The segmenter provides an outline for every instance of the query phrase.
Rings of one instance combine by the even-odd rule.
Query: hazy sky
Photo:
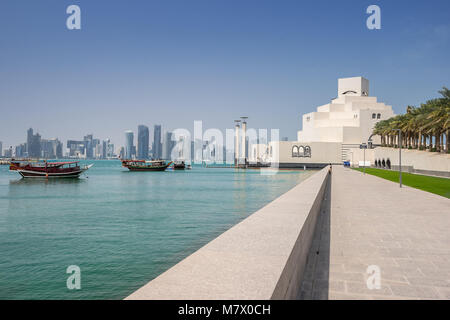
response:
[[[156,122],[170,129],[181,127],[191,129],[195,120],[203,120],[205,128],[232,128],[234,119],[241,115],[249,115],[249,126],[257,128],[279,128],[282,135],[294,139],[301,124],[301,114],[313,110],[336,96],[337,78],[362,75],[370,80],[370,94],[393,106],[396,113],[404,112],[406,105],[416,105],[437,95],[437,91],[444,85],[450,87],[450,1],[379,1],[347,0],[343,1],[227,0],[158,0],[109,1],[43,0],[35,1],[1,0],[0,6],[0,139],[5,147],[26,141],[26,128],[31,126],[45,138],[80,139],[88,132],[101,139],[111,138],[116,145],[123,145],[125,129],[136,131],[139,123],[152,127]],[[66,29],[66,7],[74,3],[81,7],[82,30]],[[382,30],[366,29],[366,7],[374,3],[381,7]]]

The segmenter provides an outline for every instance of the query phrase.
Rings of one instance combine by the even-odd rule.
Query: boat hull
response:
[[[169,165],[163,165],[165,166],[160,166],[156,167],[156,166],[151,167],[135,166],[127,166],[127,168],[131,171],[165,171]]]
[[[46,179],[53,178],[77,178],[83,173],[93,166],[92,164],[82,167],[78,166],[78,161],[72,162],[38,162],[34,163],[18,161],[10,162],[10,171],[15,171],[19,173],[23,178],[41,178]]]
[[[71,172],[61,173],[50,173],[33,171],[25,170],[15,170],[24,178],[45,178],[43,179],[50,178],[78,178],[84,171],[85,170],[80,170]]]

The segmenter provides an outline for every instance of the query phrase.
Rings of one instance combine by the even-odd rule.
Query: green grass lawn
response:
[[[402,180],[403,184],[408,186],[450,198],[450,179],[446,178],[433,177],[429,176],[414,174],[406,173],[402,172]],[[394,171],[372,168],[366,168],[366,174],[370,174],[395,182],[399,182],[399,171]],[[354,168],[354,170],[363,171],[363,168]]]

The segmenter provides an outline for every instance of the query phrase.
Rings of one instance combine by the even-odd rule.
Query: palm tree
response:
[[[442,121],[443,129],[445,133],[446,141],[446,143],[445,152],[449,153],[450,147],[449,135],[450,131],[450,91],[447,87],[442,87],[444,88],[438,92],[443,96],[442,101]]]
[[[373,133],[376,135],[380,135],[381,137],[381,142],[382,146],[386,146],[387,142],[387,138],[386,138],[388,131],[390,131],[389,127],[390,123],[390,121],[388,120],[382,120],[378,122],[375,125]]]
[[[375,124],[373,133],[381,136],[381,141],[383,146],[394,146],[400,142],[396,139],[396,131],[393,129],[400,129],[402,132],[402,145],[408,148],[429,149],[429,151],[435,151],[439,152],[444,151],[448,153],[450,149],[450,143],[449,139],[450,129],[450,90],[445,87],[439,93],[443,96],[440,98],[432,99],[425,102],[418,108],[411,106],[407,107],[406,114],[398,115],[387,120],[383,120]],[[444,144],[444,136],[446,144]],[[434,141],[434,149],[433,146],[433,139]]]

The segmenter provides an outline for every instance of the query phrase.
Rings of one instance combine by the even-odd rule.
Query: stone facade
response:
[[[338,96],[328,104],[317,107],[316,111],[302,115],[302,130],[298,131],[297,141],[289,141],[271,142],[265,147],[261,145],[252,145],[250,152],[250,162],[264,162],[279,163],[281,167],[290,167],[324,165],[330,163],[340,163],[350,159],[352,149],[359,148],[360,143],[367,143],[372,134],[373,129],[376,123],[394,116],[394,113],[391,106],[378,102],[376,97],[369,97],[369,81],[362,77],[338,79]],[[379,138],[374,136],[372,140],[374,144],[380,143]],[[307,149],[309,156],[304,156]]]

